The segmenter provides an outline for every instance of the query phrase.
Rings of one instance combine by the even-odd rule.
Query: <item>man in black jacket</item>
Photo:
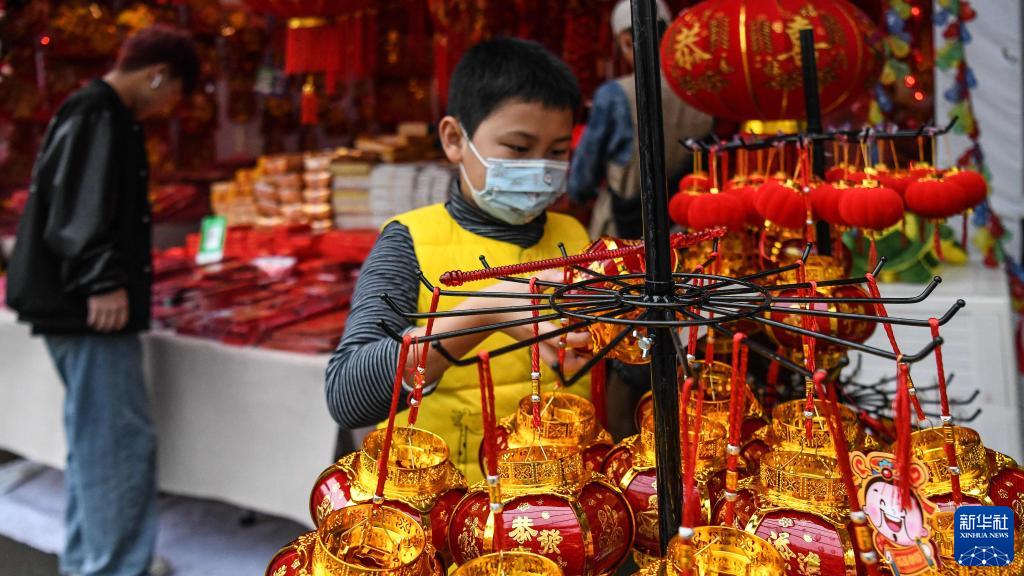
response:
[[[145,140],[140,120],[169,115],[197,80],[199,64],[194,45],[186,33],[163,25],[136,32],[123,46],[114,69],[69,97],[51,122],[35,163],[29,199],[20,224],[8,275],[8,304],[44,339],[66,387],[64,418],[68,455],[65,479],[67,501],[65,549],[61,557],[61,573],[78,575],[137,576],[149,573],[156,540],[155,442],[144,381],[139,333],[150,326],[151,232]]]

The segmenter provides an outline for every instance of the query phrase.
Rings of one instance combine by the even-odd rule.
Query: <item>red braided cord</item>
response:
[[[484,429],[484,442],[486,471],[489,476],[497,476],[497,462],[496,425],[494,411],[494,394],[491,370],[489,362],[489,354],[486,350],[479,352],[478,375],[481,393],[481,405],[482,421]]]
[[[408,418],[408,424],[410,427],[414,426],[418,418],[419,408],[422,402],[424,380],[423,375],[429,349],[429,343],[425,342],[422,346],[422,351],[419,357],[415,376],[415,385],[412,397],[409,403],[410,407]],[[434,287],[429,312],[432,314],[436,312],[439,303],[440,291],[439,287]],[[434,322],[434,317],[430,317],[427,321],[424,337],[431,336]]]
[[[884,329],[889,340],[894,354],[898,357],[903,355],[896,341],[892,325],[888,323],[882,323]],[[875,277],[870,273],[866,273],[865,276],[867,280],[870,293],[873,298],[881,300],[881,295]],[[915,392],[911,397],[912,404],[917,417],[919,421],[925,420],[925,415]],[[883,318],[888,316],[884,303],[879,301],[874,303],[876,315]],[[914,384],[908,379],[906,384],[912,388]]]
[[[466,283],[506,276],[514,276],[557,268],[588,264],[599,260],[614,259],[642,252],[645,245],[641,242],[636,245],[617,249],[582,253],[568,256],[469,271],[448,271],[441,275],[440,283],[446,286],[459,286]],[[692,246],[708,240],[725,236],[726,229],[717,227],[699,232],[686,234],[678,233],[671,236],[671,246],[676,249]]]
[[[693,380],[691,376],[685,380],[681,392],[679,408],[680,430],[680,445],[682,460],[682,469],[683,475],[681,488],[683,492],[683,515],[681,519],[681,526],[686,527],[692,526],[692,516],[691,507],[692,501],[689,490],[690,480],[689,473],[691,460],[693,455],[690,449],[690,440],[688,410]]]
[[[595,415],[602,426],[606,429],[608,428],[607,404],[607,365],[605,360],[601,360],[591,369],[591,399],[595,408]]]
[[[940,344],[935,349],[935,354],[937,370],[937,378],[940,394],[942,422],[946,439],[944,443],[944,449],[947,459],[947,465],[951,468],[958,468],[958,461],[956,450],[947,391],[947,383],[944,370],[942,348]],[[952,493],[955,505],[959,507],[962,503],[962,493],[959,474],[950,474]],[[937,318],[930,318],[929,323],[933,339],[939,338],[939,323]]]
[[[933,233],[932,237],[933,245],[936,255],[940,261],[944,260],[944,256],[942,247],[940,231],[940,225],[938,221],[933,221]]]
[[[895,400],[894,423],[897,429],[897,435],[895,447],[895,455],[898,478],[898,484],[900,505],[903,510],[909,510],[911,503],[911,482],[910,478],[911,464],[911,432],[909,390],[907,384],[908,371],[906,364],[899,362],[898,367],[898,385],[897,396]]]
[[[851,515],[862,514],[862,509],[859,499],[859,495],[850,463],[849,450],[846,440],[840,413],[839,404],[834,383],[826,388],[825,381],[826,373],[822,371],[817,371],[814,377],[814,384],[818,394],[822,398],[827,421],[830,428],[837,457],[837,462],[850,507]],[[879,576],[879,571],[876,563],[865,563],[867,571],[867,576]],[[852,543],[859,554],[863,554],[874,550],[859,550],[857,538],[852,538]]]
[[[405,334],[400,351],[393,384],[393,390],[387,427],[385,431],[385,435],[378,458],[377,483],[375,493],[375,507],[379,506],[379,502],[383,499],[384,488],[388,473],[388,465],[395,424],[396,415],[402,388],[404,372],[412,339],[411,335]]]
[[[742,420],[746,395],[740,392],[743,387],[740,381],[741,371],[746,361],[740,359],[745,356],[747,348],[741,345],[746,337],[744,333],[738,332],[733,336],[732,365],[732,372],[730,384],[729,423],[729,438],[728,443],[733,446],[739,446]],[[732,525],[735,517],[735,501],[727,500],[724,512],[724,520],[726,525]],[[734,475],[738,473],[738,455],[730,453],[727,459],[728,474]],[[743,374],[744,381],[745,385],[745,374]]]
[[[533,334],[535,342],[531,347],[531,364],[533,376],[540,373],[539,330],[539,323],[537,320],[540,311],[535,309],[531,312],[534,319],[533,326]],[[532,419],[534,428],[539,432],[541,425],[541,417],[539,379],[531,377],[533,382],[532,399]],[[538,278],[534,277],[529,281],[530,292],[535,294],[539,292],[536,283]],[[534,299],[530,301],[535,305],[539,304],[539,299]]]

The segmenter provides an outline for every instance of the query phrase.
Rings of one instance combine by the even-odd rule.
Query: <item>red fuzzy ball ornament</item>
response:
[[[709,175],[705,172],[694,172],[683,177],[681,180],[678,188],[679,192],[690,191],[698,191],[705,192],[710,190],[711,182]]]
[[[741,230],[744,226],[746,221],[746,208],[742,200],[731,194],[720,193],[715,189],[711,193],[702,195],[693,199],[688,206],[687,217],[691,229],[700,230],[721,226],[733,231]]]
[[[911,184],[906,188],[905,199],[907,209],[914,213],[927,218],[944,219],[960,213],[968,207],[966,194],[960,186],[941,177],[926,177]]]
[[[726,190],[725,192],[739,199],[743,203],[745,211],[747,225],[755,227],[763,225],[764,220],[756,208],[756,204],[758,193],[758,186],[751,184],[735,184]]]
[[[759,214],[765,219],[777,224],[783,228],[802,229],[807,221],[807,206],[803,194],[794,186],[790,183],[782,183],[774,181],[769,181],[762,185],[758,190],[755,206]]]
[[[988,185],[983,175],[976,171],[972,170],[964,170],[955,168],[946,172],[944,177],[947,182],[951,182],[963,189],[965,196],[964,200],[965,204],[968,208],[973,207],[985,200],[988,194]]]
[[[674,222],[683,227],[690,228],[688,213],[689,207],[694,199],[702,195],[702,193],[693,191],[680,191],[670,199],[668,208],[670,217]]]
[[[823,183],[813,188],[810,193],[811,201],[815,218],[822,220],[830,224],[840,226],[847,226],[848,224],[842,216],[840,209],[840,204],[848,188],[848,187],[840,183],[833,184]]]
[[[904,204],[898,193],[890,188],[875,186],[858,186],[847,189],[839,204],[840,215],[849,225],[868,230],[880,231],[899,223],[904,215]]]

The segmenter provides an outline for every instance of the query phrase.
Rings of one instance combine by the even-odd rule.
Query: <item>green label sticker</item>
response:
[[[226,237],[226,231],[227,227],[226,220],[223,216],[208,216],[203,218],[201,225],[200,245],[196,257],[196,263],[202,265],[220,262],[223,258],[223,253]]]

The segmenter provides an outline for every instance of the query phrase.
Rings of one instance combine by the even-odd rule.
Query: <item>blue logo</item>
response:
[[[1014,560],[1014,515],[1012,510],[1005,506],[962,506],[956,510],[954,520],[954,555],[957,563],[961,566],[1007,566]]]

